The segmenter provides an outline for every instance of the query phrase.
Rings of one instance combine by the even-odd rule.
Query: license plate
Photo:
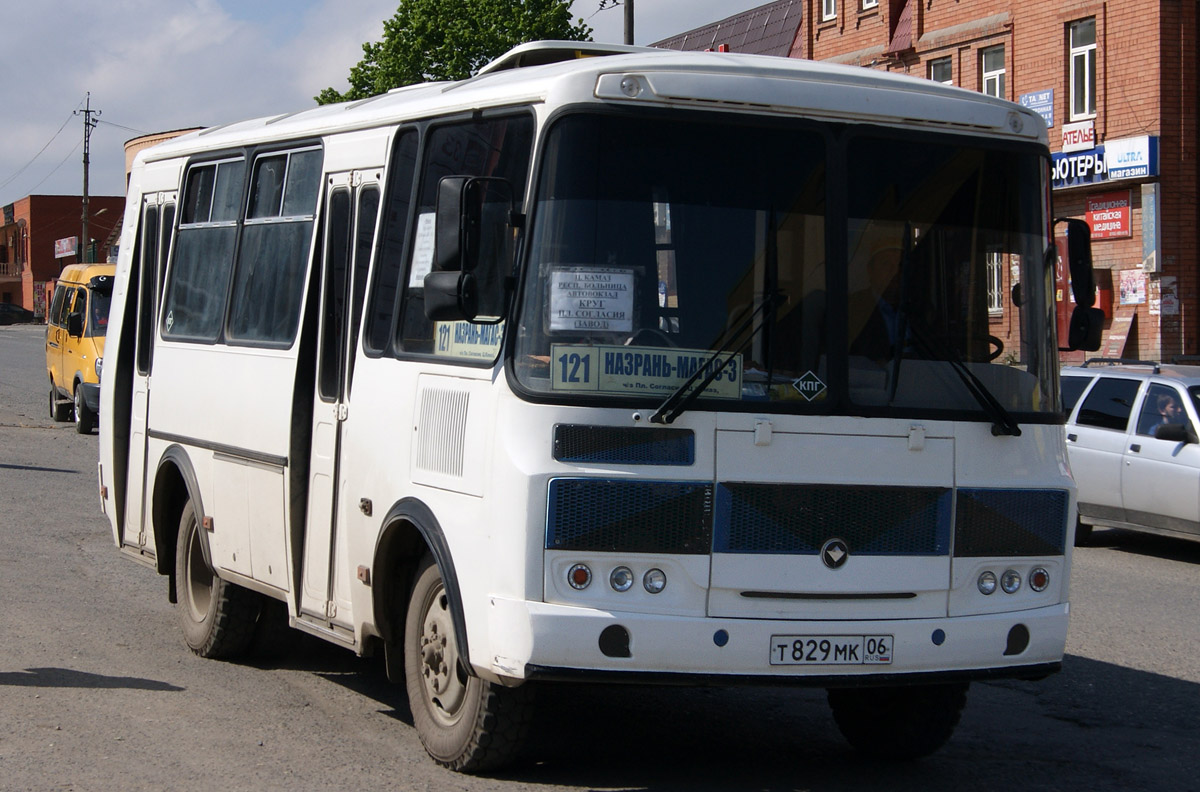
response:
[[[893,635],[773,635],[770,642],[770,665],[885,665],[892,664]]]

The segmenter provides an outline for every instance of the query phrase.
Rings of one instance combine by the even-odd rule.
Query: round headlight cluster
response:
[[[1017,569],[1008,568],[999,577],[991,570],[982,571],[977,579],[977,588],[984,596],[993,594],[998,588],[1008,594],[1015,594],[1021,589],[1023,582],[1022,574]],[[1045,568],[1040,566],[1034,568],[1029,572],[1028,579],[1029,588],[1036,592],[1042,592],[1050,586],[1050,574]]]
[[[618,593],[629,591],[632,587],[637,578],[635,572],[627,565],[618,565],[609,572],[608,579],[610,587]],[[582,563],[576,563],[567,570],[567,583],[576,590],[584,590],[591,584],[593,575],[589,565]],[[665,589],[667,582],[666,576],[662,569],[651,568],[642,575],[642,585],[645,591],[651,594],[658,594]]]

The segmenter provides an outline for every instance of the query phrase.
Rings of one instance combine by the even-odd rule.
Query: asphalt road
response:
[[[99,506],[96,479],[97,438],[49,420],[40,326],[0,327],[0,790],[538,790],[864,790],[1021,790],[1200,790],[1200,544],[1111,531],[1095,533],[1096,545],[1077,552],[1072,579],[1072,621],[1063,672],[1040,682],[999,681],[973,684],[957,735],[929,760],[898,765],[861,761],[839,737],[820,690],[548,687],[539,691],[539,713],[524,763],[502,775],[480,778],[449,774],[425,757],[401,692],[387,683],[380,662],[299,636],[288,656],[237,664],[198,659],[183,646],[163,578],[119,555]]]

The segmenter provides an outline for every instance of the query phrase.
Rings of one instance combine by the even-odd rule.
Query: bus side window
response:
[[[140,272],[139,314],[137,332],[137,370],[140,375],[148,375],[150,366],[150,353],[154,322],[154,313],[157,290],[154,275],[157,266],[159,231],[158,227],[159,215],[158,207],[154,205],[147,205],[144,211],[142,225]]]
[[[522,206],[532,147],[533,118],[524,114],[441,126],[429,130],[424,148],[419,199],[416,211],[418,238],[423,228],[431,234],[439,181],[446,176],[497,177],[506,179],[511,186],[514,206]],[[400,350],[408,353],[433,354],[434,325],[424,314],[423,278],[433,267],[433,245],[413,244],[396,340]]]
[[[368,351],[378,353],[386,349],[390,337],[407,238],[408,221],[416,164],[418,136],[416,130],[405,130],[398,134],[393,148],[381,236],[381,243],[377,252],[372,285],[370,290],[366,330],[364,345]],[[365,273],[366,260],[361,263]]]
[[[363,314],[363,310],[371,252],[373,248],[380,201],[380,191],[377,185],[367,185],[360,190],[355,221],[355,228],[351,314],[349,322],[350,341],[349,346],[349,369],[347,375],[347,387],[352,383],[354,361],[359,339],[359,329]]]

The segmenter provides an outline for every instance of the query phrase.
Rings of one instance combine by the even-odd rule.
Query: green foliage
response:
[[[437,80],[459,80],[470,76],[485,64],[518,45],[532,40],[560,40],[589,41],[592,30],[580,19],[572,25],[569,0],[402,0],[395,15],[384,23],[384,35],[382,41],[363,44],[364,58],[350,71],[350,88],[345,94],[327,87],[314,97],[319,104],[367,98],[404,85]]]

